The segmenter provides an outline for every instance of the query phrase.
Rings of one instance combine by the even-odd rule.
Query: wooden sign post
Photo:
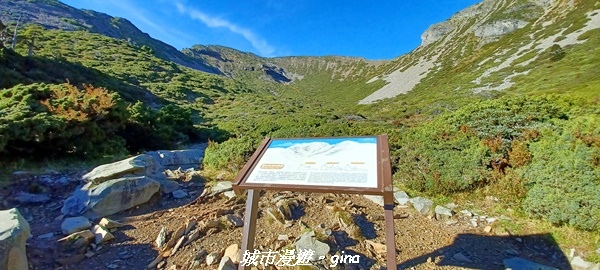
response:
[[[396,269],[396,254],[394,234],[393,215],[394,203],[390,164],[388,139],[387,135],[365,137],[308,138],[294,139],[274,139],[266,138],[261,144],[235,179],[232,186],[237,195],[241,195],[243,190],[248,190],[241,250],[242,254],[254,251],[254,239],[256,226],[258,202],[260,190],[272,190],[329,193],[336,193],[382,195],[384,199],[384,210],[387,258],[387,270]],[[239,269],[250,269],[240,263]]]

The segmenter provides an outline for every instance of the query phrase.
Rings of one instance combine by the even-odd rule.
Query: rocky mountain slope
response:
[[[126,19],[112,17],[106,14],[90,10],[80,10],[67,5],[55,0],[29,1],[0,0],[0,20],[6,23],[15,23],[20,20],[21,24],[26,23],[34,23],[42,25],[46,28],[51,29],[61,29],[70,31],[81,30],[86,30],[93,33],[97,33],[118,39],[124,39],[138,46],[146,46],[152,49],[158,57],[192,68],[211,73],[218,73],[218,70],[208,66],[202,62],[186,56],[173,47],[161,41],[151,38],[148,34],[144,33]]]

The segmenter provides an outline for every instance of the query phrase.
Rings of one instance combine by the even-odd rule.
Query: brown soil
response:
[[[217,219],[217,212],[231,212],[243,215],[246,201],[242,198],[227,199],[224,195],[197,199],[203,189],[203,183],[195,182],[181,184],[191,195],[182,199],[175,199],[170,195],[157,196],[146,204],[109,217],[128,225],[113,232],[115,239],[92,250],[93,255],[80,262],[62,265],[56,261],[63,256],[57,240],[62,237],[60,230],[61,219],[60,206],[76,185],[75,181],[70,185],[45,190],[52,195],[52,201],[41,205],[19,206],[21,212],[29,222],[33,237],[28,240],[27,247],[30,269],[143,269],[160,254],[154,243],[159,232],[164,225],[170,234],[191,219],[196,219],[199,225]],[[331,255],[342,251],[346,254],[359,255],[361,264],[348,264],[334,268],[330,267],[329,256],[322,269],[379,269],[385,266],[385,256],[379,256],[365,240],[385,244],[383,208],[360,195],[336,194],[313,194],[269,191],[261,193],[254,248],[264,251],[291,248],[298,237],[309,228],[314,229],[331,248]],[[485,222],[476,228],[470,225],[469,219],[458,214],[454,217],[458,222],[450,225],[445,221],[421,215],[412,208],[397,206],[394,211],[397,217],[394,222],[398,269],[504,269],[502,260],[516,256],[509,253],[517,252],[517,256],[563,269],[569,268],[564,255],[547,235],[514,236],[504,232],[495,232],[493,223],[491,233],[484,232]],[[185,246],[159,264],[159,269],[190,269],[192,259],[202,248],[209,253],[221,252],[231,244],[241,244],[242,227],[234,228],[209,229],[207,234]],[[273,205],[272,199],[281,195],[298,199],[303,206],[301,216],[285,225],[269,217],[264,210]],[[350,213],[360,229],[360,233],[341,227],[335,215],[333,207]],[[36,178],[22,181],[0,191],[0,198],[10,198],[15,191],[29,189]],[[193,269],[217,269],[217,265],[207,266],[204,262]],[[42,239],[37,237],[52,232],[56,233],[53,237]],[[3,208],[15,207],[9,200],[4,200]],[[279,235],[287,235],[290,239],[284,242],[277,240]],[[459,255],[464,255],[470,262],[461,260]],[[79,175],[75,174],[68,176],[75,178]]]

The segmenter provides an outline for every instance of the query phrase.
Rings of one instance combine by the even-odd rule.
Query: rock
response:
[[[28,264],[26,252],[26,242],[30,234],[30,227],[28,223],[16,208],[0,211],[0,269],[21,270],[28,270]]]
[[[102,218],[99,223],[98,225],[99,225],[107,229],[118,228],[126,226],[127,225],[122,223],[106,218]]]
[[[221,181],[219,182],[211,188],[211,191],[210,196],[214,196],[227,191],[231,191],[232,189],[232,183],[229,181]]]
[[[210,266],[211,265],[215,264],[221,257],[221,253],[219,252],[212,252],[206,256],[206,264]]]
[[[449,203],[444,206],[449,209],[453,210],[458,206],[454,203]]]
[[[287,241],[289,240],[289,236],[287,235],[281,234],[283,235],[278,235],[278,240],[281,241]]]
[[[61,210],[62,214],[75,215],[82,214],[87,217],[92,218],[104,217],[130,208],[147,202],[160,188],[160,183],[146,176],[137,176],[133,177],[125,177],[106,181],[93,187],[91,182],[82,187],[78,188],[75,193],[65,200],[65,204]]]
[[[558,270],[555,268],[551,267],[540,264],[533,262],[527,260],[519,257],[513,257],[515,258],[504,259],[503,262],[504,266],[508,269],[521,270]]]
[[[244,222],[242,218],[236,215],[232,214],[227,214],[229,215],[224,216],[227,221],[235,227],[242,227],[244,226]]]
[[[147,170],[154,170],[151,168],[156,166],[154,158],[149,155],[143,154],[112,163],[98,166],[81,178],[85,182],[92,182],[99,184],[107,180],[120,178],[127,174],[146,175]]]
[[[492,231],[492,227],[491,226],[487,226],[484,228],[484,232],[486,233],[490,233]]]
[[[160,185],[160,189],[163,194],[168,194],[172,193],[180,188],[179,182],[167,180],[161,180],[163,181],[159,181]]]
[[[65,235],[69,235],[73,233],[85,230],[91,227],[92,225],[90,221],[85,217],[81,216],[67,218],[62,222],[61,227],[62,233]]]
[[[374,250],[376,254],[385,255],[386,253],[386,245],[379,243],[374,242],[369,240],[365,240],[365,242],[371,246]]]
[[[69,235],[58,240],[59,242],[63,242],[72,239],[85,239],[87,243],[92,243],[95,237],[95,235],[89,230],[84,230],[82,231],[76,232]]]
[[[512,19],[508,19],[506,20],[496,21],[482,25],[474,30],[474,35],[481,38],[486,38],[499,36],[507,34],[524,27],[527,26],[528,22],[520,20]]]
[[[445,224],[449,225],[453,225],[458,223],[458,220],[452,219],[445,222],[447,223]]]
[[[318,260],[322,257],[324,258],[329,252],[330,248],[328,244],[318,241],[315,237],[314,231],[310,231],[301,235],[295,245],[297,253],[299,249],[300,250],[313,250],[313,261]]]
[[[114,237],[109,231],[102,227],[98,225],[94,225],[91,230],[95,237],[95,244],[105,243],[106,242],[114,239]]]
[[[462,213],[461,214],[468,217],[472,217],[473,216],[472,212],[471,212],[468,210],[462,210],[458,213]]]
[[[239,263],[241,259],[241,251],[238,245],[237,244],[233,244],[231,245],[225,249],[224,253],[224,257],[229,257],[234,264],[239,264]]]
[[[54,237],[55,233],[54,235],[54,232],[49,232],[51,233],[48,233],[37,236],[37,239],[46,239]]]
[[[471,218],[470,222],[473,227],[478,227],[478,223],[476,218],[472,219]]]
[[[220,261],[219,265],[217,269],[220,270],[237,270],[237,268],[230,258],[226,256],[223,256]]]
[[[505,252],[510,255],[517,256],[521,253],[519,251],[512,248],[508,248],[510,249],[506,249]]]
[[[145,154],[153,157],[157,164],[158,165],[166,169],[176,169],[181,168],[181,170],[185,170],[193,168],[199,168],[202,162],[205,150],[207,144],[202,144],[195,148],[188,149],[182,150],[162,150],[150,152],[146,152]]]
[[[447,22],[442,22],[440,23],[434,24],[429,27],[421,36],[422,41],[421,46],[425,46],[434,42],[440,39],[455,29],[455,28],[451,23]]]
[[[437,220],[446,220],[450,219],[453,215],[453,211],[445,207],[441,206],[437,205],[434,210],[435,214]]]
[[[575,256],[570,262],[574,269],[589,269],[593,267],[595,265],[591,263],[586,261],[579,256]]]
[[[491,217],[487,217],[489,218],[485,218],[486,222],[490,224],[494,223],[497,219],[498,218]]]
[[[472,263],[472,260],[471,260],[461,253],[455,253],[452,258],[456,261],[464,263]]]
[[[410,198],[406,192],[402,191],[397,191],[393,193],[394,198],[397,204],[398,203],[400,205],[407,205],[410,200]]]
[[[283,216],[279,211],[274,211],[273,209],[269,208],[266,210],[267,215],[273,219],[273,220],[277,221],[282,224],[285,225],[286,223],[286,221]]]
[[[50,196],[46,194],[37,194],[26,192],[20,192],[12,199],[16,202],[20,204],[39,204],[47,202],[51,200]]]
[[[197,221],[194,217],[186,222],[185,228],[184,235],[187,235],[194,227],[197,223]]]
[[[185,191],[180,189],[178,190],[177,190],[173,192],[172,193],[172,194],[175,199],[179,199],[184,198],[188,196],[188,193]]]
[[[384,201],[383,196],[379,195],[363,195],[364,197],[381,206],[384,206]]]
[[[415,197],[410,200],[416,210],[423,215],[427,215],[433,205],[433,201],[430,200],[426,198],[420,197]]]
[[[166,228],[163,226],[158,235],[155,241],[156,244],[158,248],[162,248],[166,243]]]
[[[223,192],[223,195],[228,198],[230,199],[236,196],[235,192],[231,190],[232,191],[229,191]]]

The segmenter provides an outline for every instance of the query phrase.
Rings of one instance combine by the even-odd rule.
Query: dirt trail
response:
[[[63,200],[73,188],[74,184],[50,191],[53,200],[42,205],[22,206],[18,208],[30,223],[33,237],[29,239],[27,247],[30,269],[144,269],[159,253],[154,244],[156,237],[163,226],[171,233],[194,217],[199,224],[215,220],[218,214],[231,213],[243,215],[245,206],[244,198],[227,198],[219,195],[196,200],[203,190],[203,183],[181,183],[191,195],[182,199],[175,199],[170,195],[154,198],[147,204],[108,217],[128,225],[113,232],[115,239],[92,250],[91,256],[79,262],[61,265],[55,261],[62,256],[59,245],[61,218],[60,207]],[[324,262],[324,269],[381,269],[385,264],[385,257],[378,254],[366,240],[381,244],[385,243],[383,208],[360,195],[313,194],[269,191],[261,195],[255,247],[264,253],[271,249],[282,251],[293,247],[297,238],[309,228],[325,237],[324,241],[330,245],[332,255],[337,252],[360,257],[360,264],[349,264],[333,267],[330,255]],[[568,269],[567,260],[559,249],[547,240],[548,235],[513,236],[505,234],[496,235],[494,229],[489,233],[484,232],[484,225],[473,227],[468,217],[457,214],[452,221],[444,221],[420,214],[411,207],[399,206],[394,210],[397,217],[394,221],[398,269],[504,269],[502,260],[517,256],[562,269]],[[185,246],[159,264],[159,269],[188,269],[194,258],[202,248],[209,253],[221,252],[231,244],[241,244],[242,227],[209,230],[207,234]],[[289,221],[285,225],[270,218],[265,209],[274,206],[273,199],[281,196],[297,199],[303,207],[298,219]],[[335,216],[334,209],[346,211],[353,216],[353,223],[361,229],[357,235],[352,228],[342,226]],[[31,184],[23,184],[3,189],[1,195],[8,199],[16,190],[26,188]],[[217,264],[208,266],[204,262],[192,269],[217,269]],[[288,240],[278,240],[283,234]],[[54,232],[53,236],[39,237]]]

